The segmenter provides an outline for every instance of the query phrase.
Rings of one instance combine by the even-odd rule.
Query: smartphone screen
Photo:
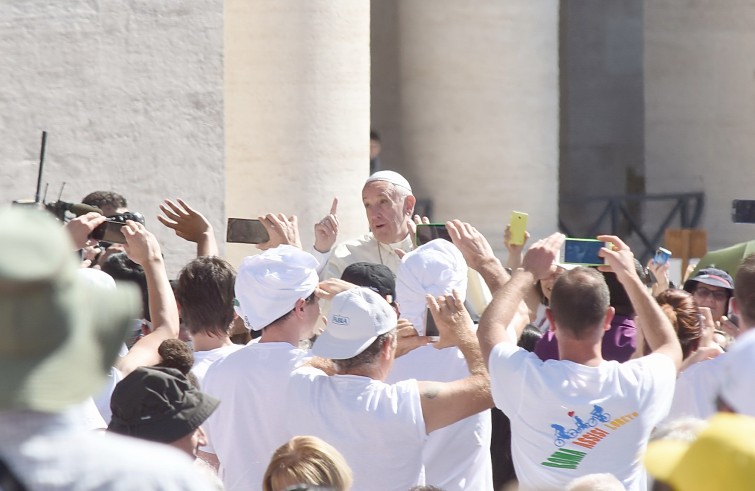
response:
[[[564,246],[564,263],[578,264],[586,266],[596,266],[604,264],[604,259],[598,254],[601,249],[605,247],[605,243],[594,239],[582,239],[566,238]]]
[[[431,313],[429,307],[426,311],[425,336],[437,338],[439,337],[439,332]]]
[[[510,236],[509,243],[512,245],[523,245],[525,241],[525,234],[527,226],[528,214],[526,213],[516,211],[512,211],[509,224],[510,226]]]
[[[120,229],[125,225],[125,223],[111,220],[108,220],[100,225],[92,231],[91,237],[96,240],[106,242],[122,244],[126,243],[125,237]]]
[[[450,236],[444,224],[432,223],[434,224],[418,224],[416,230],[416,242],[418,246],[439,238],[451,241]]]
[[[659,247],[656,252],[653,258],[653,262],[657,265],[661,266],[667,263],[672,254],[671,251],[661,247]]]
[[[732,200],[732,221],[736,223],[755,223],[755,200]]]
[[[255,219],[229,218],[227,224],[226,242],[233,243],[259,244],[269,241],[269,234],[260,221]]]

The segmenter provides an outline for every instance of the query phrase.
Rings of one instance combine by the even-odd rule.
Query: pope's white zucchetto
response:
[[[371,182],[376,181],[383,181],[388,182],[406,189],[411,193],[412,193],[411,187],[407,179],[400,174],[394,171],[385,170],[376,172],[369,176],[367,180],[365,181],[365,185]]]
[[[299,299],[305,299],[313,293],[318,283],[317,260],[310,254],[290,245],[283,245],[269,249],[258,255],[245,257],[238,270],[235,286],[235,294],[238,301],[238,312],[247,326],[255,331],[259,331],[292,310]]]

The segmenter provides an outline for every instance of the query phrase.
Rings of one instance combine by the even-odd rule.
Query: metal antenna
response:
[[[43,130],[42,135],[39,166],[37,184],[35,196],[35,202],[38,203],[40,202],[40,194],[43,169],[45,152],[47,132]]]

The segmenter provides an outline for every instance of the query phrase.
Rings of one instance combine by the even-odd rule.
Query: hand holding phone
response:
[[[106,221],[94,229],[91,234],[91,238],[100,241],[112,243],[123,244],[127,242],[121,228],[126,224],[122,222],[111,220],[106,220]]]
[[[652,260],[657,266],[661,266],[667,263],[669,259],[672,255],[671,251],[662,247],[659,247],[656,252]]]
[[[515,246],[523,246],[526,240],[526,233],[528,217],[527,213],[516,211],[512,211],[509,223],[509,237],[508,244]]]

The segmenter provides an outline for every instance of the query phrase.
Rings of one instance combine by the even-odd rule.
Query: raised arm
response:
[[[465,379],[450,382],[418,382],[423,413],[427,433],[442,428],[493,406],[489,378],[476,340],[472,330],[473,324],[458,293],[455,290],[453,296],[449,295],[435,299],[428,295],[428,306],[439,330],[440,338],[435,347],[457,346],[464,356],[470,373]]]
[[[531,247],[523,258],[522,267],[514,272],[510,281],[496,291],[491,302],[481,317],[477,333],[481,351],[486,364],[495,345],[504,342],[515,344],[516,340],[510,338],[506,330],[508,326],[517,313],[521,302],[537,280],[543,278],[549,274],[550,268],[557,256],[564,238],[562,234],[557,233],[538,241]]]
[[[460,249],[468,266],[479,273],[493,294],[507,282],[509,277],[501,263],[495,256],[487,239],[475,228],[468,223],[453,219],[445,224],[453,243]]]
[[[605,258],[607,266],[602,266],[601,270],[614,272],[626,291],[643,327],[643,335],[653,353],[660,353],[670,357],[678,370],[681,364],[682,354],[678,338],[671,323],[636,273],[633,254],[629,247],[617,237],[608,235],[600,235],[598,240],[612,243],[612,250],[603,247],[600,254]]]
[[[151,366],[160,362],[158,351],[160,344],[166,339],[177,338],[179,333],[179,317],[174,295],[170,286],[159,244],[155,236],[140,223],[128,221],[121,229],[126,239],[125,249],[129,258],[144,268],[148,292],[150,316],[153,327],[153,331],[138,341],[131,349],[128,354],[118,361],[117,367],[125,376],[139,366]]]
[[[213,228],[210,223],[202,214],[191,207],[179,198],[177,204],[167,198],[160,206],[161,210],[166,216],[157,216],[158,220],[165,226],[174,230],[177,236],[183,239],[197,244],[197,256],[217,256],[219,252]]]

